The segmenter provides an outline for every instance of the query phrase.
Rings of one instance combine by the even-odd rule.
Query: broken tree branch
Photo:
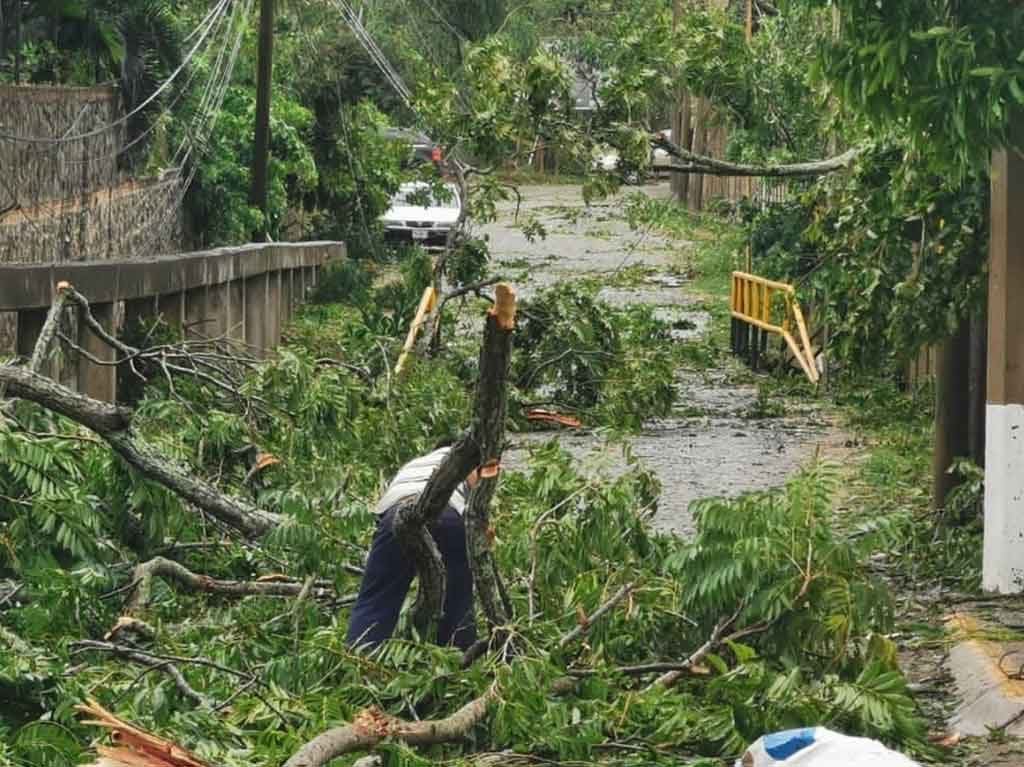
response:
[[[57,332],[68,297],[69,283],[61,281],[56,285],[56,297],[49,310],[31,356],[25,369],[33,373],[39,373],[47,352]],[[0,413],[10,413],[11,402],[3,402],[7,391],[7,384],[0,381]]]
[[[72,419],[98,433],[126,430],[130,422],[130,410],[89,398],[25,368],[11,365],[0,365],[0,385],[4,386],[8,395],[34,402],[49,410]]]
[[[463,739],[483,719],[493,701],[497,698],[498,688],[495,682],[484,694],[469,702],[449,717],[444,719],[407,722],[388,715],[375,708],[366,709],[357,716],[351,724],[329,730],[317,736],[303,746],[285,763],[283,767],[322,767],[338,756],[356,751],[372,749],[387,737],[414,746],[431,745]]]
[[[741,607],[729,617],[719,621],[708,640],[680,664],[679,668],[667,672],[658,677],[651,686],[658,685],[668,687],[673,685],[680,679],[687,674],[692,667],[702,662],[707,656],[732,637],[726,637],[725,633],[738,617],[743,608]]]
[[[659,662],[629,666],[614,667],[609,671],[626,676],[641,676],[654,673],[662,674],[666,672],[681,671],[685,673],[697,673],[698,664],[685,661],[681,662]],[[574,668],[567,671],[569,677],[580,678],[594,676],[603,670],[595,668]]]
[[[720,621],[713,631],[708,641],[684,661],[679,668],[665,673],[656,680],[653,685],[671,686],[690,671],[692,667],[701,662],[712,652],[720,646],[769,630],[788,612],[784,611],[771,620],[760,622],[737,630],[727,635],[725,633],[737,620],[746,606],[741,604],[731,616]],[[803,577],[800,587],[791,604],[795,606],[803,600],[816,577],[812,570],[812,549],[808,547],[806,566],[798,571]]]
[[[158,658],[148,652],[127,646],[109,642],[99,642],[88,640],[83,640],[71,646],[76,650],[94,650],[108,653],[143,666],[149,671],[161,671],[170,676],[176,686],[183,696],[199,706],[210,707],[211,703],[206,697],[197,691],[189,684],[180,670],[172,660]]]
[[[179,563],[159,556],[136,566],[132,578],[133,592],[127,603],[127,610],[131,612],[148,603],[150,599],[153,578],[158,577],[175,582],[188,591],[222,594],[230,596],[253,596],[302,597],[305,586],[305,582],[270,580],[242,581],[216,579],[204,574],[197,574]],[[326,585],[311,582],[308,594],[318,599],[338,599],[334,589]],[[354,596],[340,597],[343,604],[354,600]]]
[[[154,767],[209,767],[206,763],[183,748],[130,724],[106,710],[93,699],[89,699],[87,704],[76,707],[77,711],[90,717],[82,723],[99,726],[111,731],[116,747],[99,746],[95,749],[100,759],[88,767],[136,767],[143,765]]]
[[[66,302],[72,289],[69,283],[63,281],[56,284],[56,297],[51,306],[34,348],[33,353],[26,368],[33,372],[39,372],[46,354],[59,326]]]
[[[195,665],[219,671],[241,680],[250,687],[259,687],[270,690],[270,686],[254,674],[229,667],[203,657],[188,657],[156,653],[111,642],[90,640],[80,640],[69,645],[73,652],[98,651],[121,655],[127,652],[144,656],[148,661]],[[275,713],[283,724],[287,724],[287,720],[281,710],[264,695],[254,691],[253,694],[269,709]]]
[[[756,177],[808,177],[819,176],[849,168],[861,153],[861,149],[853,148],[836,157],[800,163],[777,165],[754,165],[733,163],[694,153],[679,146],[661,134],[652,134],[651,139],[652,146],[662,149],[672,157],[683,161],[683,164],[672,164],[666,170],[675,173],[697,173],[708,175]]]
[[[480,449],[480,472],[477,483],[470,494],[465,511],[466,523],[467,552],[477,598],[491,630],[508,622],[511,618],[499,593],[497,564],[494,557],[489,509],[499,479],[507,405],[507,381],[512,349],[512,338],[515,326],[516,302],[515,292],[507,285],[499,284],[496,288],[496,303],[488,312],[480,362],[481,376],[477,391],[474,429]]]
[[[563,648],[577,639],[587,634],[594,623],[599,620],[612,610],[633,591],[634,584],[630,583],[625,585],[595,611],[592,615],[581,621],[570,631],[561,637],[558,644],[558,648]]]
[[[225,495],[211,485],[186,473],[149,449],[135,443],[130,434],[131,410],[90,398],[23,368],[9,365],[0,365],[0,385],[6,385],[9,394],[33,402],[91,429],[131,466],[148,478],[156,481],[208,514],[249,537],[260,537],[276,527],[280,520],[277,516]]]
[[[491,403],[492,409],[477,407],[470,430],[453,447],[431,477],[415,503],[400,508],[395,514],[393,524],[394,534],[416,566],[419,587],[412,613],[412,623],[421,637],[436,636],[436,628],[443,609],[445,590],[445,568],[438,549],[428,529],[442,514],[455,490],[482,461],[482,451],[487,435],[495,435],[496,395],[504,393],[508,371],[508,352],[503,350],[510,340],[514,319],[515,306],[514,293],[509,286],[499,286],[505,296],[502,308],[488,312],[480,355],[480,375],[477,386],[476,402],[486,401]]]

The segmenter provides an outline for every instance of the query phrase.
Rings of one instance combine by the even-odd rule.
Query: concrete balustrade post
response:
[[[89,354],[79,354],[78,367],[78,391],[96,399],[113,403],[116,399],[116,366],[100,364],[89,358],[90,356],[101,362],[113,362],[116,358],[116,352],[111,346],[97,336],[80,316],[78,326],[78,346]],[[115,330],[114,303],[104,303],[91,305],[92,314],[106,332],[113,334]]]
[[[269,275],[264,273],[247,279],[245,283],[245,342],[252,347],[257,356],[263,357],[268,344],[267,320],[266,316],[269,303]]]

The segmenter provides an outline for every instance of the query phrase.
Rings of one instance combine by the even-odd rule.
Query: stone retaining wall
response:
[[[33,207],[47,201],[72,199],[106,187],[118,185],[122,179],[118,167],[118,156],[124,143],[124,124],[106,129],[122,116],[118,91],[111,87],[78,88],[58,86],[24,86],[0,85],[0,134],[43,140],[23,141],[0,136],[0,213],[23,207]],[[94,133],[56,144],[47,140]]]
[[[47,203],[27,209],[12,211],[0,218],[0,263],[44,263],[146,257],[180,251],[183,245],[183,220],[180,181],[175,177],[146,182],[129,181],[73,200]]]

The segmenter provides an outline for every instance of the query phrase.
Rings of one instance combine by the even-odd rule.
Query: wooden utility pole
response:
[[[710,111],[710,102],[703,97],[692,100],[691,108],[692,152],[699,155],[704,155],[706,151],[707,139],[707,124]],[[703,209],[703,196],[704,174],[689,174],[688,193],[688,208],[693,211],[698,212]]]
[[[1019,593],[1024,591],[1024,299],[1024,156],[1013,148],[1002,148],[993,153],[991,176],[992,191],[988,310],[989,314],[986,425],[985,517],[983,563],[983,588],[998,593]]]
[[[262,231],[257,234],[265,238],[269,229],[268,210],[268,189],[270,134],[270,115],[273,61],[273,44],[274,0],[260,0],[260,18],[258,48],[257,79],[257,95],[251,193],[249,202],[263,213],[263,222]]]
[[[691,146],[690,136],[691,124],[691,98],[682,83],[684,73],[680,71],[676,74],[679,84],[676,93],[676,107],[673,114],[672,131],[672,140],[679,147],[689,150]],[[671,188],[676,199],[685,203],[688,197],[689,181],[689,174],[673,173],[671,177]],[[685,0],[675,0],[673,16],[673,32],[677,29],[683,15]]]
[[[968,454],[973,462],[980,467],[984,467],[985,457],[985,426],[987,363],[987,318],[982,310],[972,316],[970,322],[970,341],[969,412],[968,422],[969,436],[969,449]]]
[[[933,508],[936,512],[944,509],[949,492],[959,483],[957,477],[948,471],[957,458],[967,458],[970,452],[969,419],[970,406],[969,387],[970,357],[970,321],[965,317],[954,335],[942,341],[937,348],[934,431],[933,470]]]

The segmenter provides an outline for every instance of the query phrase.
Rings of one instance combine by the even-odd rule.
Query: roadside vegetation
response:
[[[941,711],[904,676],[908,654],[944,643],[937,619],[944,600],[977,596],[982,469],[958,460],[959,488],[934,512],[929,488],[931,391],[905,387],[901,371],[923,346],[946,339],[984,309],[987,152],[1010,139],[1009,123],[1022,104],[1022,9],[1011,4],[800,0],[759,11],[759,32],[749,42],[734,15],[698,7],[677,18],[661,0],[537,2],[511,9],[502,2],[368,3],[366,21],[415,93],[406,105],[331,2],[282,3],[274,100],[270,206],[266,217],[248,202],[256,34],[246,25],[238,64],[186,198],[198,246],[235,243],[252,237],[346,239],[351,258],[327,274],[271,359],[186,345],[167,326],[128,328],[120,353],[141,365],[123,410],[103,410],[112,430],[37,394],[44,383],[13,362],[1,366],[0,473],[0,764],[54,767],[83,763],[96,733],[75,711],[87,699],[224,767],[281,765],[327,729],[355,721],[361,740],[339,763],[372,751],[389,764],[729,764],[765,732],[816,723],[882,740],[929,763],[967,758],[972,745],[941,750]],[[541,147],[593,202],[617,194],[650,171],[652,143],[671,153],[688,172],[770,172],[790,179],[787,202],[776,207],[724,206],[696,216],[669,202],[627,195],[621,214],[633,227],[671,236],[683,251],[676,270],[712,317],[709,335],[679,342],[648,308],[616,308],[598,300],[599,284],[584,279],[550,288],[521,303],[509,369],[507,429],[538,429],[538,408],[619,439],[684,405],[676,370],[721,369],[760,388],[750,417],[772,418],[798,397],[822,396],[862,448],[859,461],[837,467],[823,455],[779,490],[696,503],[696,533],[685,540],[651,530],[660,487],[635,459],[622,475],[589,475],[553,440],[533,446],[526,469],[505,472],[488,527],[505,622],[482,621],[492,642],[470,657],[431,644],[409,621],[374,655],[354,654],[343,643],[347,617],[372,529],[371,505],[398,465],[470,426],[482,366],[479,339],[495,278],[487,243],[474,228],[515,197]],[[90,83],[141,72],[154,83],[174,68],[207,3],[45,3],[29,12],[17,64],[32,82]],[[791,282],[830,330],[831,387],[816,393],[785,370],[755,375],[728,360],[727,275],[744,264],[749,243],[752,269]],[[442,258],[382,248],[378,218],[403,180],[439,178],[406,168],[405,148],[381,137],[394,124],[415,124],[442,145],[464,194],[468,219]],[[132,162],[158,173],[205,104],[211,61],[198,60],[191,87],[158,98],[133,135],[148,135]],[[683,92],[716,104],[715,117],[732,128],[725,158],[708,158],[659,136]],[[408,323],[428,285],[442,301],[403,373],[394,371]],[[201,503],[136,468],[153,457],[210,492]],[[569,61],[595,74],[595,108],[579,115]],[[611,146],[621,159],[615,173],[595,172],[594,157]],[[10,81],[10,43],[5,35],[0,73]],[[523,221],[530,238],[546,236],[540,223]],[[417,724],[434,734],[408,744]]]

